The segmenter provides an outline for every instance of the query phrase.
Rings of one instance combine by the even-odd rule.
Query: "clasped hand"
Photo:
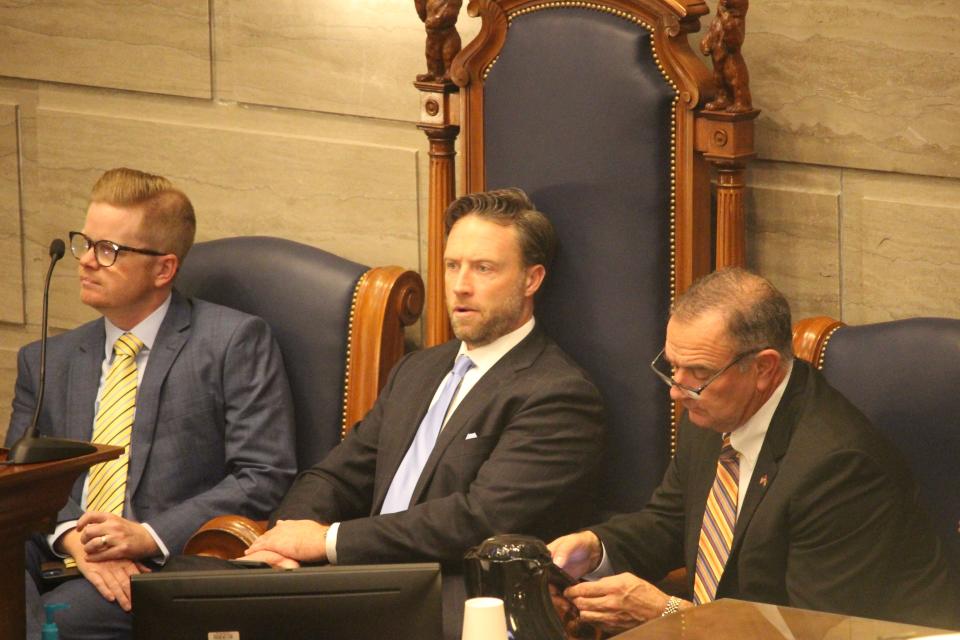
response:
[[[63,536],[61,544],[63,550],[74,558],[81,573],[106,600],[117,603],[124,611],[131,611],[132,607],[130,584],[130,576],[150,571],[147,567],[136,560],[153,556],[159,553],[156,543],[148,531],[141,525],[113,514],[98,512],[87,512],[79,519],[75,528]]]

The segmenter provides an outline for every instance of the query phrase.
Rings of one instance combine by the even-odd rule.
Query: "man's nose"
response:
[[[95,269],[99,267],[99,264],[96,257],[94,247],[91,246],[79,256],[79,262],[84,268],[91,269]]]
[[[670,385],[670,396],[671,400],[676,401],[681,401],[688,398],[688,397],[680,388],[675,385]]]
[[[462,269],[454,276],[453,289],[457,294],[468,294],[472,289],[472,278],[467,269]]]

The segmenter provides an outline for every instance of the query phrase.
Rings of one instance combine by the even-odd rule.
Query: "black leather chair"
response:
[[[190,250],[175,284],[182,293],[241,310],[266,319],[281,349],[292,392],[296,418],[298,467],[303,470],[320,460],[371,407],[390,370],[404,352],[404,328],[418,320],[424,301],[423,283],[418,274],[398,267],[369,268],[313,247],[274,237],[234,237],[198,243]],[[186,553],[236,557],[258,532],[251,522],[231,516],[209,524],[188,544]],[[219,537],[220,531],[230,531],[241,540]]]
[[[911,468],[919,485],[920,496],[945,544],[949,556],[960,571],[960,390],[960,319],[916,318],[856,326],[848,326],[831,318],[819,317],[799,321],[794,327],[794,349],[797,355],[821,369],[828,381],[852,402],[899,447]]]

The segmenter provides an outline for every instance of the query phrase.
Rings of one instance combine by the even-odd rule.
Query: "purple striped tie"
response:
[[[739,469],[739,454],[730,446],[729,433],[724,438],[717,465],[717,473],[707,502],[699,541],[694,588],[694,604],[703,604],[714,600],[718,584],[729,556],[737,512]]]

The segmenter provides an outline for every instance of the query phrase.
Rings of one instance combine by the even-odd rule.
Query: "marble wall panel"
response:
[[[954,180],[848,171],[844,179],[844,214],[841,235],[843,270],[843,320],[853,324],[884,321],[913,316],[938,316],[960,318],[960,181]]]
[[[269,132],[42,109],[38,113],[38,194],[26,217],[30,237],[47,238],[82,224],[88,189],[103,170],[123,164],[167,175],[190,196],[198,212],[198,240],[235,235],[275,235],[317,246],[368,265],[396,264],[415,269],[419,266],[417,178],[417,149]],[[55,282],[51,307],[57,326],[70,327],[93,315],[77,301],[75,278],[66,268]]]
[[[60,0],[56,2],[16,2],[0,4],[0,75],[67,83],[204,98],[211,97],[211,59],[209,1],[205,0],[132,0],[105,3],[99,0]]]
[[[367,0],[363,2],[343,2],[307,0],[253,0],[218,7],[216,47],[218,96],[243,102],[409,121],[417,121],[419,114],[419,95],[412,84],[417,74],[425,72],[424,50],[425,32],[413,3],[393,0]],[[458,27],[465,44],[479,29],[479,20],[468,18],[464,1]]]
[[[960,117],[960,57],[957,53],[957,33],[960,28],[960,14],[953,2],[913,2],[905,0],[769,0],[751,3],[747,21],[747,37],[743,51],[749,67],[754,104],[763,110],[757,122],[757,148],[762,158],[926,175],[960,177],[960,129],[955,125]]]
[[[0,275],[0,322],[21,323],[25,322],[23,302],[23,274],[21,226],[20,221],[20,202],[18,124],[18,110],[16,106],[0,103]]]
[[[787,296],[795,320],[812,315],[840,315],[840,268],[837,244],[839,234],[840,170],[775,163],[758,162],[753,165],[748,175],[747,216],[747,241],[748,265],[771,280]]]

